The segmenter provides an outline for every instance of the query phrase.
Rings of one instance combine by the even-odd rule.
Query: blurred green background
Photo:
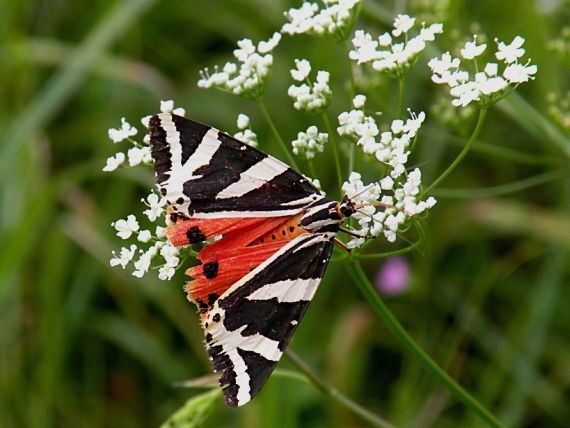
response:
[[[197,89],[198,69],[229,60],[236,41],[244,37],[265,39],[283,24],[283,11],[299,2],[266,0],[124,0],[120,1],[0,0],[0,427],[156,427],[198,391],[171,387],[173,382],[210,374],[196,313],[182,292],[183,274],[166,284],[149,276],[142,281],[108,265],[111,249],[121,246],[109,223],[142,210],[139,201],[153,181],[149,171],[134,168],[107,175],[100,170],[115,148],[105,133],[124,117],[138,126],[138,118],[157,111],[159,100],[172,98],[189,116],[233,133],[238,112],[250,115],[264,150],[280,155],[254,103],[219,92]],[[358,25],[378,34],[388,30],[396,13],[406,11],[422,20],[444,22],[446,32],[434,45],[448,51],[475,32],[508,41],[518,34],[525,36],[527,54],[539,67],[537,79],[491,110],[479,142],[462,164],[435,194],[440,199],[426,223],[428,238],[421,250],[408,256],[413,278],[406,292],[386,299],[390,309],[429,354],[509,427],[565,427],[570,421],[570,327],[569,252],[570,245],[569,116],[569,33],[570,4],[566,1],[365,1]],[[348,396],[400,427],[475,427],[484,425],[419,367],[373,315],[340,262],[332,264],[310,309],[290,346],[326,380]],[[354,427],[367,425],[305,383],[275,376],[252,403],[238,410],[226,408],[220,398],[206,427]],[[422,166],[426,183],[430,183],[455,155],[473,128],[473,114],[449,110],[449,97],[430,81],[424,55],[407,80],[406,105],[428,113],[414,162]],[[330,70],[333,83],[333,116],[347,108],[349,101],[342,85],[347,73],[341,50],[333,41],[305,37],[285,38],[274,53],[276,63],[267,90],[268,107],[280,131],[289,141],[314,120],[295,111],[286,94],[294,58],[309,58],[317,68]],[[381,76],[367,91],[372,106],[390,116],[396,107],[396,82]],[[336,184],[326,156],[317,164],[325,190]],[[378,259],[362,262],[372,280],[382,263]],[[369,180],[375,177],[372,162],[364,173]],[[370,250],[390,249],[378,242]],[[281,368],[293,368],[285,358]]]

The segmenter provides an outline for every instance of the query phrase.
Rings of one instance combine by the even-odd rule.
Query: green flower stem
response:
[[[268,112],[262,97],[257,100],[259,107],[275,138],[279,144],[289,163],[294,168],[299,171],[297,164],[294,158],[288,149],[284,141],[280,135],[277,129]]]
[[[331,125],[326,112],[322,112],[322,118],[326,128],[329,135],[330,144],[332,148],[333,155],[335,164],[337,179],[339,190],[342,188],[342,181],[343,183],[341,168],[340,159],[337,146],[336,141],[334,137],[334,130]]]
[[[318,179],[314,165],[313,161],[310,159],[307,160],[307,161],[309,169],[310,175],[311,173],[311,178],[316,179]]]
[[[356,415],[360,416],[361,418],[376,427],[385,428],[393,428],[393,425],[388,422],[377,415],[371,412],[338,391],[338,390],[321,379],[299,356],[289,349],[288,348],[285,352],[289,359],[301,372],[305,374],[310,381],[315,386],[325,395],[331,398]]]
[[[500,428],[504,426],[484,407],[441,368],[434,362],[431,358],[411,337],[384,303],[366,276],[358,262],[354,260],[350,260],[347,264],[349,273],[376,314],[392,334],[409,353],[426,369],[428,373],[443,385],[490,426],[496,428]]]
[[[405,78],[406,77],[402,76],[398,78],[399,94],[399,98],[398,115],[398,119],[402,119],[404,111],[404,96]]]
[[[468,152],[470,148],[474,141],[476,141],[479,134],[482,128],[486,114],[487,110],[485,108],[481,108],[479,112],[477,123],[473,132],[463,149],[455,159],[443,173],[426,189],[422,192],[421,197],[425,196],[427,194],[447,177],[457,166],[465,156]]]

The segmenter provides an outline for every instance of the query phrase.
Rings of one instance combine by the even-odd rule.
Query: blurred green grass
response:
[[[297,3],[283,1],[207,0],[157,2],[151,0],[72,2],[30,0],[26,2],[1,2],[0,117],[0,426],[4,427],[157,427],[197,391],[172,388],[172,382],[210,373],[195,312],[182,293],[183,274],[167,284],[148,278],[141,281],[108,266],[109,251],[118,245],[109,222],[139,208],[138,200],[153,178],[146,171],[130,170],[116,176],[101,173],[104,159],[115,150],[105,133],[124,116],[132,121],[156,111],[159,99],[172,98],[193,117],[233,132],[238,112],[249,113],[265,150],[280,154],[253,103],[221,93],[196,89],[197,69],[228,60],[236,40],[244,37],[265,38],[282,24],[282,11]],[[570,381],[569,308],[570,186],[563,172],[568,170],[569,137],[547,119],[547,92],[568,92],[568,67],[544,47],[569,19],[570,5],[562,2],[554,12],[542,12],[545,1],[440,2],[447,35],[436,44],[441,51],[453,48],[454,40],[467,38],[475,21],[485,34],[509,40],[519,33],[527,38],[527,53],[539,67],[538,79],[489,113],[480,148],[473,150],[440,190],[440,201],[428,219],[428,239],[420,251],[410,255],[414,280],[408,293],[388,299],[389,306],[426,351],[509,426],[564,427],[570,419],[568,392]],[[318,294],[291,345],[324,378],[341,391],[398,426],[423,427],[482,426],[478,420],[419,368],[372,315],[339,262],[329,269]],[[253,403],[237,411],[218,405],[208,426],[287,427],[364,426],[362,422],[304,383],[276,376]],[[276,52],[274,72],[268,88],[268,107],[282,134],[289,140],[311,123],[313,118],[296,113],[286,95],[293,58],[307,57],[338,81],[345,78],[341,49],[333,42],[303,37],[284,40]],[[473,126],[472,117],[453,130],[429,115],[416,158],[430,183],[457,151],[457,146]],[[436,6],[431,1],[366,2],[359,25],[383,32],[398,10],[424,15]],[[429,80],[424,57],[407,80],[406,105],[428,111],[441,92]],[[375,108],[390,114],[396,107],[396,84],[382,79],[370,99]],[[489,189],[561,170],[538,187],[523,187],[507,193]],[[347,96],[340,91],[334,95],[332,109],[336,114],[347,105]],[[322,167],[324,188],[334,188],[336,179]],[[381,262],[365,261],[363,265],[372,278]],[[454,198],[452,189],[471,189],[470,198]],[[364,175],[375,177],[371,168]],[[286,360],[279,367],[292,367]]]

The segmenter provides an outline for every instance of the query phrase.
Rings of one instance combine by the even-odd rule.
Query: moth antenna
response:
[[[375,183],[372,183],[366,187],[359,192],[352,196],[349,196],[349,199],[351,199],[355,198],[360,195],[364,193],[374,186]]]

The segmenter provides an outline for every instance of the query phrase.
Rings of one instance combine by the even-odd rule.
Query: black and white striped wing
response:
[[[300,235],[231,287],[217,299],[203,321],[207,349],[212,361],[214,370],[221,373],[220,383],[227,403],[232,406],[240,406],[250,401],[260,390],[281,358],[283,352],[309,304],[325,271],[332,252],[334,233],[317,233]]]
[[[293,215],[321,197],[317,189],[304,177],[290,168],[284,163],[213,128],[177,115],[162,113],[151,118],[149,128],[156,180],[162,194],[179,213],[196,218],[253,217],[265,217]]]

